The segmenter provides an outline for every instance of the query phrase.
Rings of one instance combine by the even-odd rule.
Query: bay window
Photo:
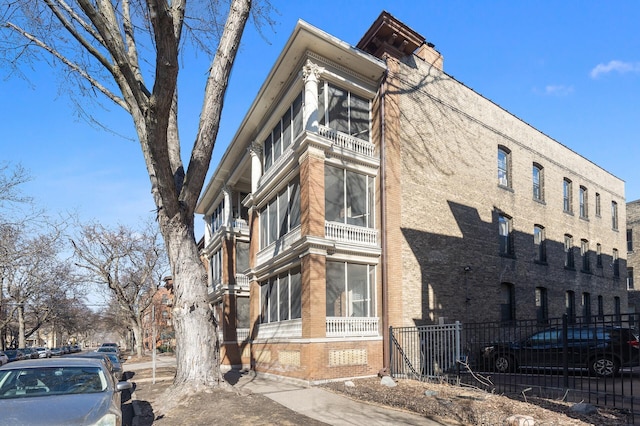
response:
[[[375,317],[375,266],[371,265],[329,261],[326,265],[326,317]]]
[[[319,124],[360,139],[369,141],[369,100],[360,97],[345,89],[339,88],[325,81],[319,83],[318,92],[318,116]]]
[[[261,323],[266,323],[283,321],[301,318],[301,271],[299,266],[286,272],[268,279],[260,283],[260,290],[261,312],[260,319]]]
[[[327,165],[325,167],[325,220],[358,226],[373,228],[374,226],[372,214],[373,208],[374,178],[372,177]]]

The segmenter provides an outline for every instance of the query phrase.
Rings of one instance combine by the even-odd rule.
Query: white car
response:
[[[45,347],[36,347],[35,349],[38,353],[39,354],[39,358],[51,358],[52,354],[50,349]]]
[[[0,366],[1,366],[8,363],[8,357],[4,352],[0,351]]]

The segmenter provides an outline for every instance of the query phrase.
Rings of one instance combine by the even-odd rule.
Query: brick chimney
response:
[[[413,54],[417,56],[441,70],[443,69],[443,57],[435,48],[433,43],[426,42],[425,38],[398,20],[387,12],[383,11],[356,46],[358,48],[379,58],[383,58],[385,54],[398,59],[408,56]]]

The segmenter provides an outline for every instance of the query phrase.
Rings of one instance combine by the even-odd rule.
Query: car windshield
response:
[[[108,383],[103,371],[98,367],[85,367],[75,366],[73,367],[17,368],[0,371],[0,400],[26,397],[69,394],[78,394],[102,392],[107,389]]]
[[[102,347],[98,349],[98,352],[117,352],[117,348],[113,347]]]

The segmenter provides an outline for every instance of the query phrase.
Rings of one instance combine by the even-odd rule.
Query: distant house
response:
[[[151,305],[145,310],[142,318],[143,324],[143,331],[144,349],[147,350],[157,349],[163,351],[173,351],[175,347],[175,334],[172,321],[172,310],[174,297],[173,290],[173,280],[171,276],[164,279],[164,285],[160,287],[154,295]]]
[[[196,211],[204,216],[206,227],[202,252],[208,267],[210,297],[221,329],[223,362],[228,366],[249,366],[255,370],[309,381],[373,375],[386,364],[389,328],[457,321],[512,321],[525,318],[544,320],[567,313],[573,319],[618,313],[628,304],[625,282],[625,182],[522,121],[444,72],[442,55],[425,38],[384,11],[355,47],[300,20],[255,99],[201,197]]]

